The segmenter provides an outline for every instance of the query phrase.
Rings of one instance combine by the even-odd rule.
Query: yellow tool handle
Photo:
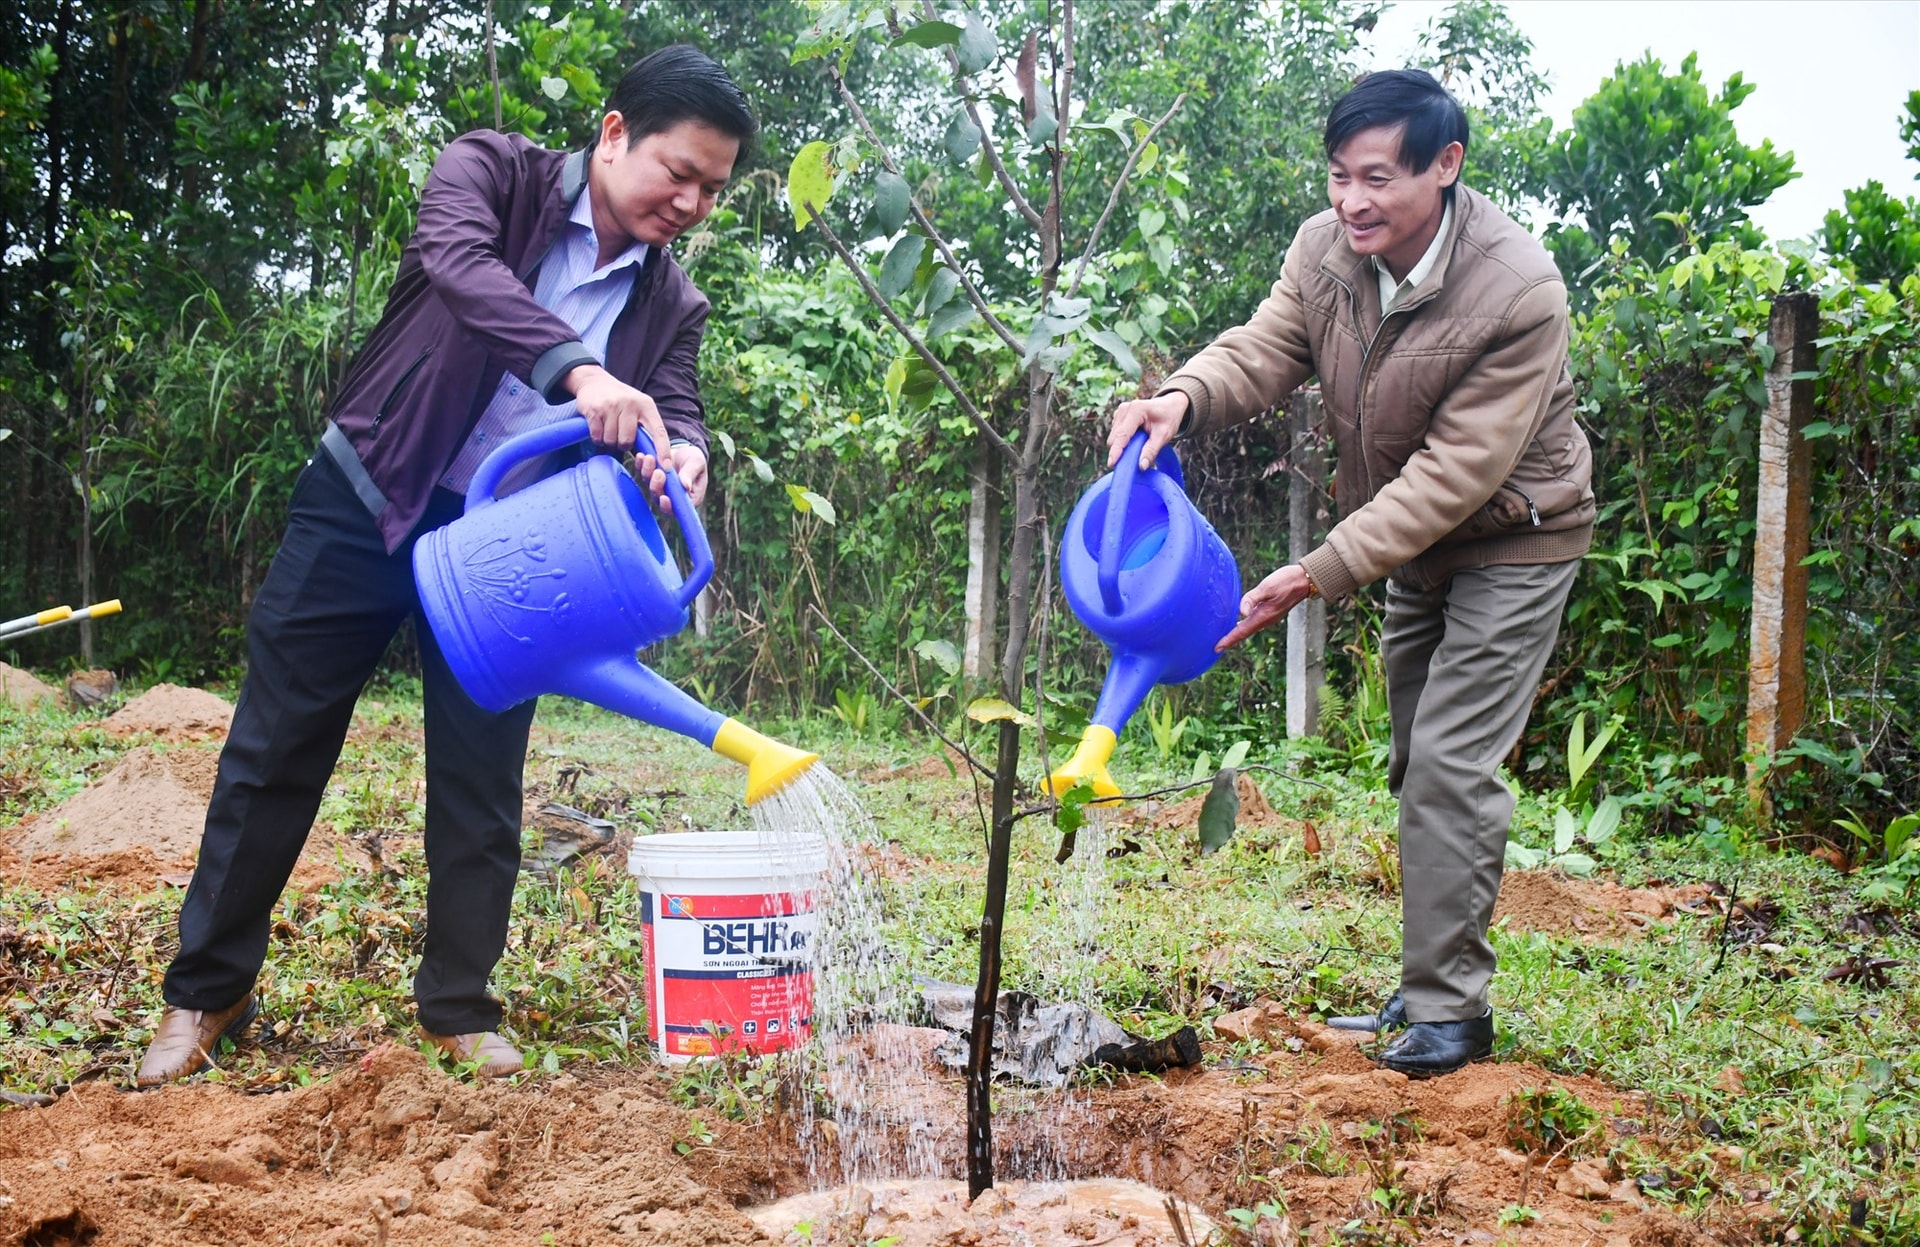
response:
[[[41,627],[65,620],[73,614],[71,606],[61,605],[0,623],[0,635],[26,629]]]
[[[98,618],[119,613],[123,610],[121,601],[117,598],[94,604],[76,611],[66,606],[50,609],[33,616],[28,616],[0,625],[0,640],[8,640],[44,629],[93,618]]]

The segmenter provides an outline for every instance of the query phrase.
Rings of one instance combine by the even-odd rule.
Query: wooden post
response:
[[[1818,318],[1818,298],[1808,291],[1777,296],[1771,314],[1769,340],[1776,353],[1765,379],[1770,402],[1760,425],[1747,731],[1748,797],[1757,814],[1771,815],[1766,781],[1775,752],[1790,744],[1803,722],[1806,702],[1805,645],[1809,570],[1803,565],[1810,548],[1810,450],[1803,431],[1811,417],[1812,383],[1793,376],[1814,369]]]
[[[1316,391],[1303,391],[1290,402],[1288,463],[1289,561],[1296,564],[1312,550],[1325,527],[1324,454],[1318,431],[1321,399]],[[1286,695],[1287,733],[1291,740],[1319,735],[1320,694],[1325,684],[1326,603],[1313,599],[1294,608],[1287,618]]]
[[[962,672],[968,681],[977,681],[990,672],[997,629],[1001,511],[1001,457],[995,446],[983,438],[976,438],[975,460],[970,470],[970,502],[968,520],[968,569],[964,600],[966,627],[963,649]]]

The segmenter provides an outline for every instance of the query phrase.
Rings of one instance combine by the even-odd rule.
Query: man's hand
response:
[[[689,445],[671,446],[669,452],[672,464],[690,501],[697,507],[703,503],[708,484],[708,458],[699,447]],[[663,466],[653,455],[637,455],[635,478],[643,482],[663,512],[672,512],[671,498],[666,493],[666,474]]]
[[[1292,608],[1308,599],[1310,582],[1305,569],[1296,564],[1282,567],[1269,575],[1242,597],[1240,605],[1241,618],[1238,624],[1216,644],[1216,652],[1224,652],[1247,638],[1283,619]]]
[[[1135,433],[1144,427],[1149,435],[1138,465],[1143,469],[1150,468],[1158,454],[1177,434],[1190,406],[1189,396],[1179,391],[1172,391],[1154,398],[1122,402],[1115,411],[1110,429],[1108,468],[1113,468]]]
[[[635,446],[635,429],[644,428],[656,447],[667,447],[669,437],[654,401],[645,393],[621,381],[598,365],[584,364],[568,370],[563,383],[575,397],[578,413],[589,421],[592,438],[597,445],[629,451]]]

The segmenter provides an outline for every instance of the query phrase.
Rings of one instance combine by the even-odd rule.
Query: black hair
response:
[[[1333,105],[1327,119],[1323,142],[1328,159],[1359,131],[1380,127],[1404,126],[1398,159],[1400,164],[1415,174],[1424,172],[1448,143],[1459,142],[1465,152],[1469,141],[1468,122],[1462,106],[1434,77],[1419,69],[1379,71],[1363,77]]]
[[[690,44],[675,44],[656,50],[633,65],[622,77],[607,100],[607,111],[618,111],[624,119],[631,147],[650,135],[664,132],[688,120],[701,122],[739,141],[743,161],[760,128],[744,94],[720,65]]]

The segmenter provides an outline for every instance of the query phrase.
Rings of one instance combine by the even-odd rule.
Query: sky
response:
[[[1702,79],[1717,97],[1727,77],[1738,71],[1757,89],[1731,114],[1742,142],[1757,146],[1763,138],[1794,154],[1801,175],[1750,214],[1776,240],[1817,232],[1827,210],[1843,206],[1843,191],[1876,178],[1897,197],[1920,196],[1920,164],[1908,159],[1897,133],[1908,93],[1920,88],[1920,0],[1507,0],[1508,13],[1535,45],[1535,65],[1548,77],[1551,93],[1542,104],[1558,128],[1568,126],[1574,109],[1621,63],[1651,51],[1672,72],[1689,52],[1698,52]],[[1440,0],[1401,0],[1390,8],[1374,33],[1377,68],[1403,64],[1421,29],[1447,6]]]

